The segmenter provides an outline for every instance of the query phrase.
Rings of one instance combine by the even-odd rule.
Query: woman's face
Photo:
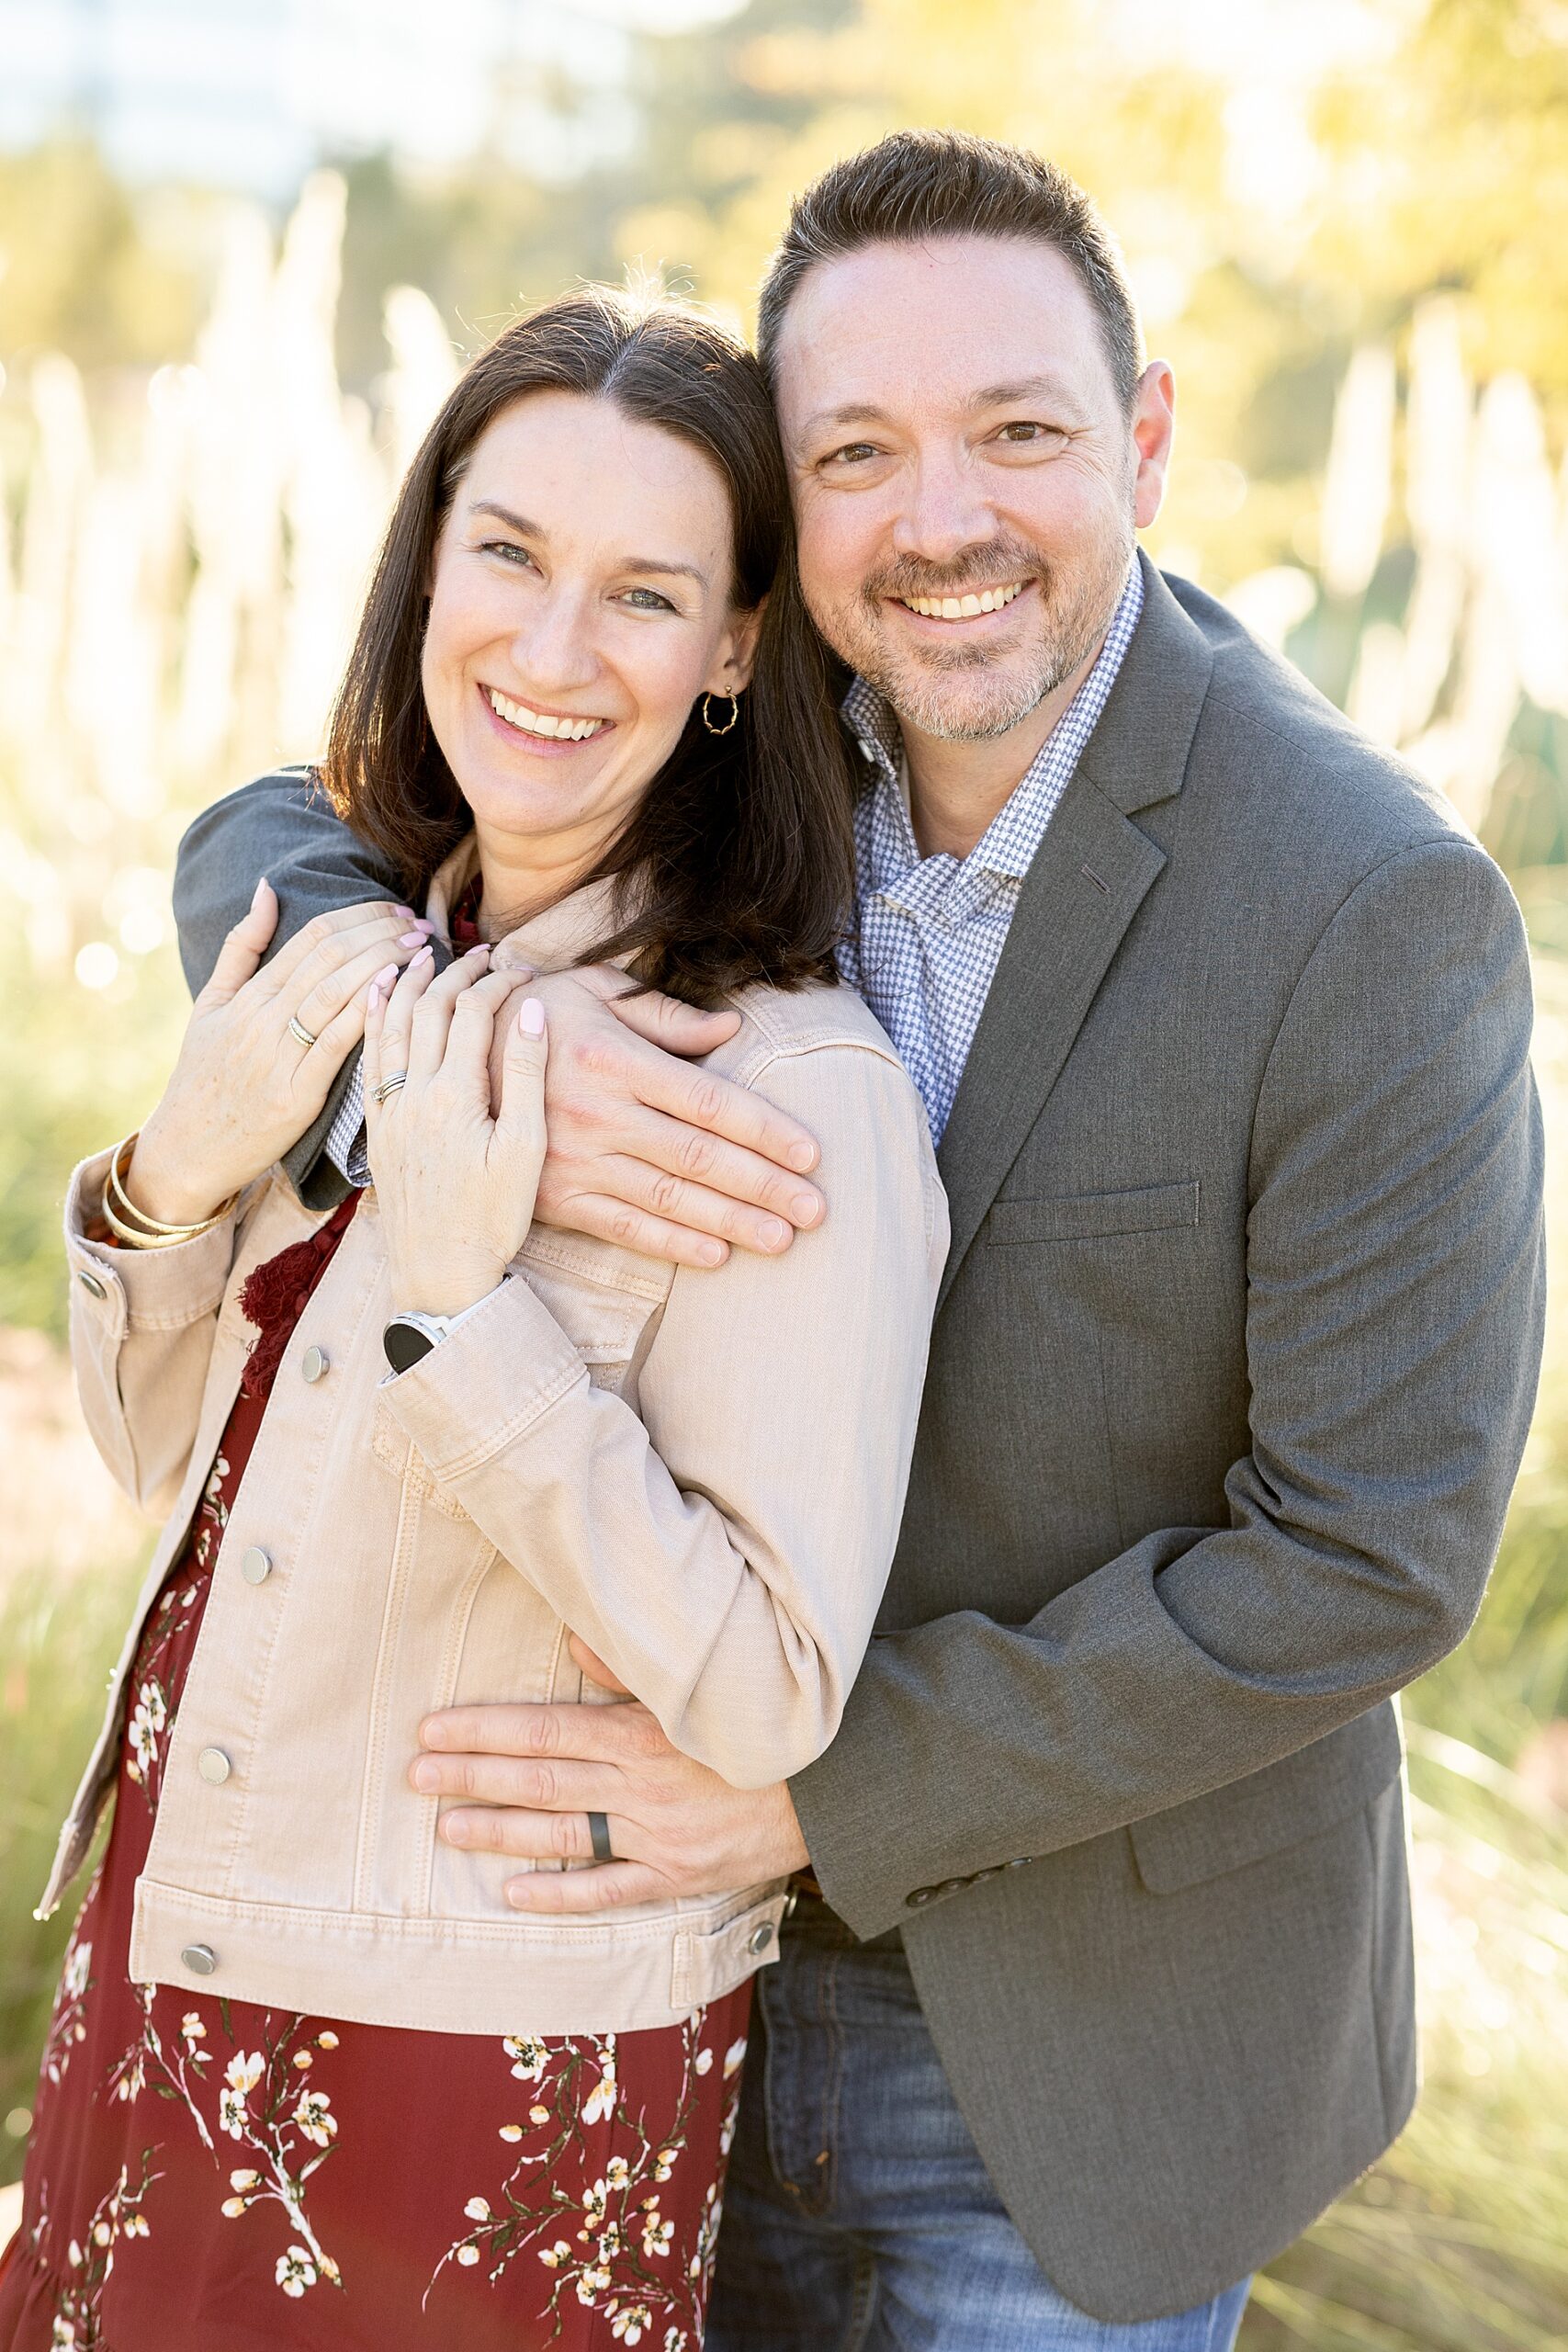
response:
[[[550,390],[526,394],[494,420],[475,446],[436,547],[421,673],[430,725],[474,817],[480,837],[511,863],[581,873],[619,832],[676,743],[700,695],[737,692],[748,678],[758,617],[732,610],[731,516],[724,480],[704,453],[659,427],[627,417],[610,400]]]

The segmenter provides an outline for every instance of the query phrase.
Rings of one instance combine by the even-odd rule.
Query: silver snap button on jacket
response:
[[[107,1297],[107,1292],[106,1286],[96,1274],[85,1268],[78,1268],[77,1279],[82,1287],[96,1299],[102,1301]]]
[[[197,1760],[197,1768],[202,1779],[214,1785],[221,1784],[230,1777],[231,1770],[231,1760],[224,1751],[216,1747],[208,1747],[201,1751]]]
[[[242,1577],[251,1585],[257,1586],[265,1580],[272,1569],[272,1561],[265,1550],[257,1545],[253,1545],[244,1552],[240,1564]]]
[[[771,1923],[764,1922],[754,1929],[748,1940],[748,1950],[754,1956],[759,1956],[767,1950],[773,1940],[774,1929]]]
[[[320,1346],[313,1345],[305,1351],[301,1367],[304,1379],[309,1384],[314,1384],[321,1379],[329,1368],[329,1356]]]
[[[181,1954],[181,1962],[190,1972],[199,1975],[211,1975],[218,1966],[217,1955],[211,1947],[203,1943],[196,1943],[185,1947]]]

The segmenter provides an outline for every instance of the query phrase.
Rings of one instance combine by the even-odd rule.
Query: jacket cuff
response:
[[[107,1150],[81,1163],[71,1179],[64,1216],[65,1247],[76,1307],[97,1319],[118,1323],[118,1329],[177,1330],[213,1313],[220,1303],[232,1264],[238,1204],[218,1225],[192,1239],[166,1249],[142,1250],[113,1244],[101,1217],[101,1204],[112,1153]]]
[[[380,1391],[388,1407],[436,1479],[446,1484],[460,1480],[526,1432],[576,1387],[587,1385],[587,1373],[575,1347],[522,1277],[513,1275],[466,1314],[440,1342],[413,1366],[389,1380]]]

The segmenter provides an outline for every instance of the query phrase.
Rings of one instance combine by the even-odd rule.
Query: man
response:
[[[462,1798],[443,1834],[522,1856],[591,1855],[589,1810],[606,1815],[616,1860],[589,1872],[522,1874],[518,1907],[561,1909],[812,1870],[775,1966],[763,1971],[709,2346],[1213,2352],[1234,2342],[1249,2275],[1375,2159],[1410,2112],[1416,2069],[1396,1691],[1461,1639],[1480,1600],[1529,1422],[1541,1325],[1540,1162],[1525,941],[1506,884],[1440,800],[1371,746],[1213,602],[1139,558],[1133,535],[1156,514],[1172,428],[1169,370],[1144,365],[1116,250],[1085,197],[1037,157],[948,134],[908,133],[834,168],[798,201],[763,291],[761,329],[795,489],[803,586],[817,621],[853,673],[844,712],[863,750],[858,929],[844,962],[909,1062],[939,1137],[953,1229],[900,1550],[873,1646],[832,1748],[787,1787],[739,1793],[671,1751],[641,1707],[475,1710],[433,1723],[415,1783]],[[606,974],[550,982],[554,1084],[545,1215],[671,1254],[781,1245],[820,1215],[805,1138],[648,1041],[699,1051],[714,1032],[659,1003],[610,1009]],[[198,821],[177,895],[195,980],[264,865],[293,924],[387,882],[291,778],[268,780]],[[313,1138],[297,1168],[331,1196]]]

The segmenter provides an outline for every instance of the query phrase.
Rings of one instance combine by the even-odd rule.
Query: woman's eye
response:
[[[874,445],[862,442],[846,445],[831,452],[824,461],[829,466],[846,466],[863,462],[879,454]]]
[[[533,560],[527,550],[516,543],[492,541],[482,543],[480,551],[489,555],[495,555],[520,567],[532,566]]]
[[[625,601],[637,610],[673,612],[676,608],[669,599],[649,588],[637,587],[626,592]]]

